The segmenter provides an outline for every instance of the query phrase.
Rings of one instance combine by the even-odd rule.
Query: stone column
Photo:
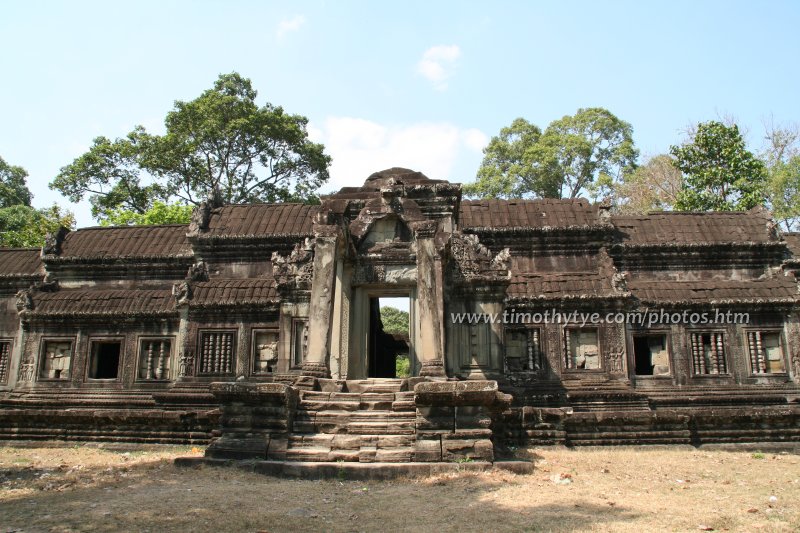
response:
[[[436,252],[434,239],[435,229],[435,223],[428,222],[415,227],[416,246],[417,250],[417,312],[420,345],[415,347],[418,359],[421,364],[420,376],[441,377],[446,376],[443,359],[439,307],[437,282],[440,278],[436,272]]]
[[[341,230],[338,226],[330,225],[314,225],[315,239],[313,276],[310,299],[308,323],[308,342],[306,358],[302,366],[302,374],[317,377],[328,377],[330,373],[327,362],[329,354],[332,322],[331,317],[334,299],[337,257],[337,249],[340,239]]]

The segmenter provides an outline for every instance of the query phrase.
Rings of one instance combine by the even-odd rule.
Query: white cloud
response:
[[[328,117],[323,126],[309,125],[309,131],[314,141],[324,143],[327,152],[334,159],[330,170],[331,178],[325,188],[326,192],[335,191],[345,186],[360,186],[371,173],[392,167],[404,167],[419,171],[433,179],[445,179],[461,182],[471,180],[473,176],[452,176],[457,160],[481,151],[488,137],[477,129],[461,129],[452,124],[443,122],[424,122],[402,125],[382,125],[365,119],[349,117]]]
[[[447,81],[453,74],[456,62],[461,55],[461,49],[456,45],[440,45],[434,46],[425,51],[421,59],[417,65],[417,72],[432,82],[435,89],[441,91],[447,90]]]
[[[303,26],[306,21],[305,17],[302,15],[294,15],[293,17],[281,20],[278,25],[276,37],[280,40],[284,38],[287,34],[299,30]]]

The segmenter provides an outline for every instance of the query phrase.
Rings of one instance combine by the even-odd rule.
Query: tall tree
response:
[[[534,125],[523,119],[518,119],[491,141],[484,151],[484,158],[475,183],[465,188],[468,195],[477,196],[574,198],[583,192],[599,197],[602,189],[621,179],[624,174],[634,168],[638,153],[633,143],[631,126],[603,108],[587,108],[552,122],[543,133]]]
[[[17,205],[31,206],[32,195],[27,186],[26,179],[28,175],[27,171],[23,167],[10,165],[0,156],[0,208],[4,208]]]
[[[268,103],[262,106],[256,104],[257,94],[250,81],[236,73],[219,76],[213,87],[189,102],[177,101],[165,119],[166,131],[165,135],[152,135],[139,125],[125,138],[111,141],[103,137],[96,139],[89,151],[62,169],[50,185],[76,202],[89,195],[93,208],[93,216],[101,220],[110,217],[115,210],[121,209],[143,214],[158,201],[197,205],[212,194],[218,194],[225,203],[292,201],[311,201],[319,187],[327,181],[331,158],[325,154],[323,145],[309,141],[306,117],[288,114],[280,107]]]
[[[653,157],[630,173],[625,176],[622,183],[618,184],[615,190],[615,207],[619,213],[644,213],[654,210],[671,210],[675,205],[682,187],[683,179],[681,172],[675,165],[674,159],[669,155],[661,154]]]
[[[698,124],[693,137],[683,145],[671,147],[670,151],[675,159],[675,165],[684,173],[684,186],[679,194],[675,208],[681,210],[711,210],[724,211],[749,209],[764,203],[767,183],[767,172],[764,163],[746,148],[745,142],[736,125],[727,126],[717,120]]]
[[[771,121],[765,124],[765,134],[766,146],[762,153],[762,159],[766,164],[768,175],[767,198],[775,220],[787,231],[794,231],[800,228],[800,128],[797,124],[783,125],[777,125]]]
[[[770,203],[775,220],[787,231],[796,231],[800,225],[800,155],[796,155],[786,162],[777,162],[770,170],[770,176],[768,190]]]
[[[0,246],[7,247],[30,247],[41,246],[44,242],[46,233],[56,231],[61,226],[69,228],[74,227],[74,216],[69,211],[65,211],[55,204],[49,208],[37,209],[31,206],[32,195],[26,184],[27,172],[23,167],[10,165],[0,157]]]

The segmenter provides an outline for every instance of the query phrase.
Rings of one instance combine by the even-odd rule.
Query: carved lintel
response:
[[[434,238],[437,228],[436,220],[420,220],[408,224],[414,233],[416,239]]]

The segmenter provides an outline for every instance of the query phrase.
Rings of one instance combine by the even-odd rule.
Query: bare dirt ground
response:
[[[500,472],[477,474],[453,474],[422,479],[385,482],[358,482],[345,480],[305,481],[277,479],[226,468],[183,469],[171,465],[175,456],[200,455],[200,449],[170,447],[124,451],[77,445],[70,447],[0,447],[0,531],[382,531],[440,532],[445,531],[800,531],[800,454],[709,451],[676,448],[534,449],[527,451],[536,462],[536,473],[524,477]]]

